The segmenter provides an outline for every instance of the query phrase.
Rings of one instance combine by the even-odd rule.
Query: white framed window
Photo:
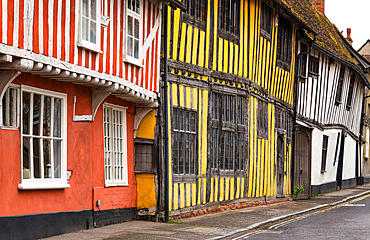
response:
[[[105,165],[104,169],[105,177],[105,186],[128,186],[127,159],[127,150],[126,115],[126,108],[119,106],[105,103],[103,107],[104,141],[104,159]]]
[[[126,60],[136,65],[141,65],[140,58],[140,53],[142,45],[142,24],[141,15],[142,9],[141,11],[142,5],[140,0],[127,0],[126,23]]]
[[[100,11],[100,0],[81,0],[80,11],[80,27],[79,46],[89,49],[94,51],[101,52],[100,47],[100,28],[101,30],[100,24],[101,20]]]
[[[20,89],[19,85],[11,84],[5,92],[0,102],[0,127],[3,129],[17,129],[19,126],[19,115]]]
[[[18,186],[19,189],[44,189],[69,188],[67,181],[67,105],[67,94],[22,85],[21,88],[21,176],[21,182]]]

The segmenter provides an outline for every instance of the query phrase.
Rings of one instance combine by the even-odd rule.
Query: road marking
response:
[[[258,230],[256,231],[247,233],[238,237],[234,238],[233,239],[233,240],[237,240],[246,239],[252,236],[254,236],[258,234],[267,234],[265,233],[270,234],[268,233],[273,234],[280,234],[283,232],[281,231],[262,230]]]
[[[347,206],[356,207],[365,207],[365,204],[346,204],[343,206],[349,207]]]

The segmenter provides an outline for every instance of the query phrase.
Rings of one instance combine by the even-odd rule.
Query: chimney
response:
[[[310,0],[311,4],[319,11],[324,15],[325,15],[325,0]]]
[[[352,46],[353,41],[351,37],[351,28],[347,28],[347,37],[346,38],[347,40],[350,44]]]

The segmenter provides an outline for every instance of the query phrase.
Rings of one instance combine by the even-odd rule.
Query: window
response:
[[[341,103],[342,94],[342,90],[344,79],[345,68],[344,65],[341,65],[340,74],[339,76],[337,88],[335,101],[337,105]]]
[[[279,20],[278,39],[277,48],[277,66],[287,71],[290,71],[291,60],[292,54],[292,24],[286,20],[282,18],[280,19]]]
[[[127,13],[127,24],[126,41],[127,39],[126,46],[126,60],[127,60],[135,64],[141,65],[140,64],[140,51],[142,35],[140,20],[141,8],[140,1],[138,0],[128,0]]]
[[[65,188],[68,188],[67,180],[67,155],[66,146],[67,142],[66,135],[67,120],[66,107],[66,94],[25,86],[22,87],[21,143],[22,147],[21,157],[22,159],[22,180],[18,187],[22,189]]]
[[[205,31],[206,24],[207,10],[207,4],[206,0],[185,0],[185,4],[187,8],[187,11],[183,13],[183,18],[184,22],[188,23],[193,26]]]
[[[135,171],[142,172],[153,172],[153,144],[137,143],[135,143]]]
[[[265,102],[261,100],[258,100],[257,119],[257,135],[259,138],[263,138],[267,139],[268,137],[268,108],[268,103]]]
[[[215,92],[212,95],[212,130],[211,161],[211,167],[213,171],[220,170],[224,172],[232,172],[235,170],[241,171],[245,170],[246,142],[245,138],[246,136],[246,118],[245,114],[246,110],[245,101],[245,97],[241,96],[228,95]]]
[[[319,73],[319,59],[312,56],[310,56],[309,59],[309,73],[311,74],[318,75]]]
[[[173,173],[176,174],[194,175],[198,173],[196,169],[197,165],[197,125],[197,112],[189,109],[177,108],[173,108],[173,128],[174,142],[172,147],[173,151]]]
[[[355,73],[352,73],[349,86],[347,100],[346,107],[348,111],[351,108],[353,95],[354,84],[356,77]]]
[[[264,3],[262,1],[261,6],[261,35],[267,39],[271,39],[272,21],[272,9]]]
[[[80,28],[81,26],[80,33],[80,45],[91,50],[96,51],[100,51],[99,44],[100,46],[100,17],[101,19],[100,12],[100,1],[96,0],[81,0],[81,19]]]
[[[11,85],[5,92],[1,102],[0,103],[1,114],[0,115],[0,126],[3,128],[18,128],[19,126],[19,107],[20,91],[19,87],[15,85]]]
[[[222,136],[221,137],[221,150],[220,169],[223,170],[234,170],[234,151],[235,153],[234,145],[235,137],[234,132],[226,131],[224,131]]]
[[[307,54],[302,54],[304,55],[299,55],[299,56],[301,60],[300,77],[306,78],[307,77],[306,73],[307,65],[306,67],[307,63]],[[301,42],[301,46],[300,53],[304,53],[308,51],[308,46],[306,44],[302,43]]]
[[[222,38],[228,38],[227,34],[239,35],[239,21],[240,23],[239,14],[239,5],[240,1],[236,0],[220,0],[219,5],[218,27],[221,31],[225,31],[220,33]]]
[[[278,107],[276,107],[275,114],[275,127],[276,129],[285,130],[285,134],[286,132],[288,142],[291,141],[292,135],[292,116],[286,111]]]
[[[127,147],[126,124],[126,108],[120,106],[108,104],[104,104],[103,108],[104,140],[104,150],[105,166],[104,170],[105,176],[105,185],[108,186],[124,185],[128,185],[127,164]]]
[[[327,150],[328,146],[328,141],[329,137],[325,135],[324,134],[323,139],[322,154],[322,158],[321,171],[322,173],[325,172],[326,168]]]

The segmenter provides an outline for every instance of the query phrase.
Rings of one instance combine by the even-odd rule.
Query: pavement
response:
[[[327,207],[334,206],[370,193],[370,184],[368,184],[349,189],[324,194],[307,200],[285,201],[270,204],[232,210],[232,209],[211,213],[193,217],[177,219],[170,223],[159,223],[147,221],[134,221],[111,225],[103,227],[55,236],[47,239],[52,240],[87,239],[94,239],[98,240],[103,239],[113,240],[120,239],[207,239],[221,239],[239,233],[260,227],[264,225],[290,217],[321,209]]]

